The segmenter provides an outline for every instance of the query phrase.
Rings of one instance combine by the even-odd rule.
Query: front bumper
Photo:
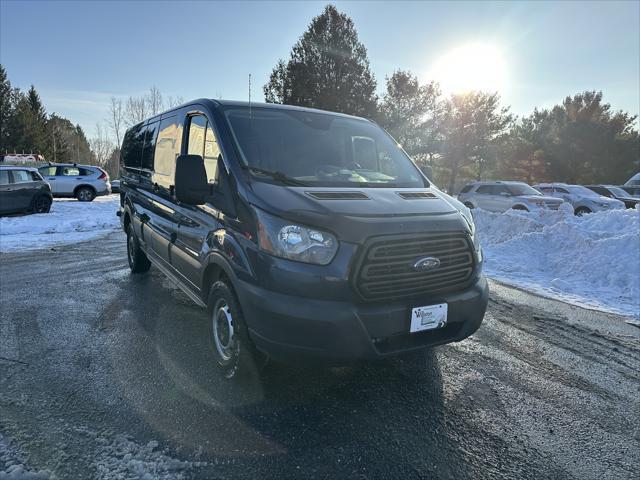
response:
[[[344,302],[304,298],[277,293],[240,281],[236,287],[252,339],[258,348],[276,359],[285,361],[302,357],[336,363],[365,359],[377,359],[418,350],[425,347],[463,340],[475,332],[480,326],[487,306],[489,289],[485,278],[481,276],[464,291],[431,296],[423,301],[356,304]],[[448,303],[448,320],[445,328],[409,334],[411,307]]]

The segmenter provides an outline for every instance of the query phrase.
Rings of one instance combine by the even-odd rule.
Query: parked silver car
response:
[[[538,191],[523,182],[499,181],[471,182],[463,188],[458,196],[458,200],[471,209],[476,208],[496,212],[502,212],[512,209],[530,211],[545,209],[557,210],[563,201],[550,196],[544,196]]]
[[[573,185],[562,183],[544,183],[536,185],[534,187],[547,195],[560,198],[569,203],[574,207],[574,214],[581,215],[588,213],[618,209],[624,209],[625,205],[622,201],[602,196],[586,187],[579,185]]]
[[[71,164],[55,164],[51,163],[38,169],[40,173],[49,184],[54,197],[74,197],[81,201],[91,201],[97,196],[111,194],[111,188],[108,173],[99,167],[87,165]]]

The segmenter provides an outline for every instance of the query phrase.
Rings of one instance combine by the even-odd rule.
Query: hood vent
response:
[[[314,191],[312,192],[306,192],[306,194],[310,196],[319,200],[366,200],[370,198],[362,192],[354,191]]]
[[[415,199],[424,199],[437,198],[437,196],[430,192],[422,192],[418,191],[416,192],[396,192],[398,195],[404,199],[410,200]]]

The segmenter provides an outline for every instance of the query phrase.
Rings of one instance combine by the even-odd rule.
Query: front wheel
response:
[[[578,207],[575,211],[575,215],[577,216],[581,216],[585,214],[592,213],[592,212],[589,208],[585,207]]]
[[[136,237],[131,224],[127,225],[127,256],[129,265],[132,273],[146,273],[150,268],[151,264],[146,255],[142,250]]]
[[[228,379],[251,374],[257,374],[260,368],[266,361],[266,357],[256,349],[249,336],[240,305],[233,291],[225,281],[217,281],[211,286],[208,299],[209,322],[209,339],[210,349],[215,359],[218,370]]]
[[[40,195],[34,199],[33,206],[33,213],[49,213],[52,203],[51,198],[45,195]]]

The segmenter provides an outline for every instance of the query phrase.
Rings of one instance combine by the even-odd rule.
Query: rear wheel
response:
[[[575,209],[575,215],[577,216],[581,216],[585,214],[592,213],[592,210],[586,207],[577,207],[579,208]]]
[[[45,195],[40,195],[34,199],[33,204],[33,213],[48,213],[50,210],[52,202],[51,198]]]
[[[130,223],[127,227],[127,256],[129,265],[132,273],[146,273],[150,268],[151,264],[146,255],[142,250],[133,231],[133,228]]]
[[[209,339],[210,349],[215,359],[218,370],[228,379],[253,374],[257,374],[266,361],[266,356],[257,350],[250,339],[241,308],[233,291],[223,279],[215,282],[210,289],[208,300],[209,322]]]
[[[92,188],[88,187],[82,187],[77,190],[75,195],[78,200],[84,202],[91,202],[95,197],[95,192]]]

